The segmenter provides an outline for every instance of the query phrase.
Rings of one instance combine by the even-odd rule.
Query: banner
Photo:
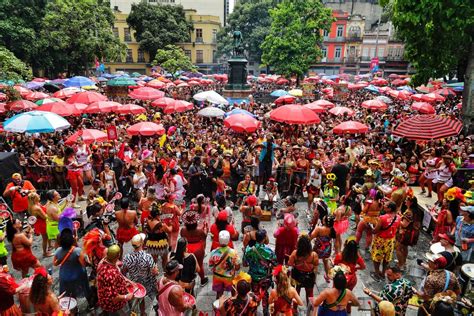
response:
[[[107,135],[109,140],[117,140],[118,138],[116,126],[112,125],[107,127]]]

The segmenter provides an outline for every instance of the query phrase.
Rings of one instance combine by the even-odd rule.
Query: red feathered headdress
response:
[[[95,254],[97,256],[101,256],[103,255],[105,251],[105,247],[103,244],[102,239],[102,235],[99,229],[95,228],[87,233],[83,238],[83,248],[85,253],[90,256]]]

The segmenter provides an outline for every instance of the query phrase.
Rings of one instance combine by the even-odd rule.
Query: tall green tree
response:
[[[40,43],[42,50],[43,67],[52,75],[65,70],[72,74],[84,73],[95,59],[117,60],[125,56],[126,47],[113,33],[114,16],[108,1],[98,0],[50,0],[46,7],[46,12],[42,22],[41,36]]]
[[[178,71],[194,71],[197,69],[192,63],[189,57],[185,55],[183,51],[180,47],[173,45],[168,45],[163,49],[159,49],[156,53],[153,65],[157,65],[161,67],[171,74],[172,74],[174,78]]]
[[[157,50],[171,44],[188,41],[190,37],[190,32],[193,28],[192,23],[186,20],[185,13],[182,6],[160,5],[152,5],[145,2],[141,2],[137,4],[132,4],[131,11],[127,18],[127,22],[131,29],[135,31],[135,38],[139,43],[141,48],[149,53],[151,59],[154,59]]]
[[[231,55],[233,47],[232,42],[232,33],[237,30],[241,31],[246,47],[246,51],[250,60],[260,63],[262,54],[262,50],[260,46],[269,32],[271,24],[271,20],[269,10],[275,6],[278,0],[243,0],[235,5],[233,12],[228,16],[227,25],[220,30],[217,35],[217,52],[218,56]]]
[[[26,80],[30,79],[32,75],[31,69],[23,62],[19,59],[10,51],[6,48],[0,46],[0,81],[4,81],[13,80],[13,81]]]
[[[456,73],[459,80],[465,82],[463,101],[463,108],[466,126],[474,123],[473,77],[474,73],[474,6],[472,1],[458,0],[424,0],[420,1],[404,0],[381,0],[381,4],[389,9],[391,19],[396,29],[397,35],[405,44],[405,56],[417,71],[412,78],[412,84],[416,86],[422,84],[427,83],[430,78],[438,78],[446,76],[451,73]]]
[[[288,77],[294,75],[299,79],[307,72],[310,66],[322,55],[320,46],[323,38],[321,30],[329,30],[333,20],[331,9],[324,7],[320,0],[283,0],[276,8],[271,10],[270,13],[272,20],[270,31],[261,46],[263,51],[262,62],[266,65],[271,67],[276,73],[284,75]]]

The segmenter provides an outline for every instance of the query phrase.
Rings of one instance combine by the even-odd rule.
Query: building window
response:
[[[196,29],[196,42],[203,42],[203,30],[201,29]]]
[[[127,53],[126,60],[127,63],[133,63],[133,54],[132,49],[127,49]]]
[[[340,47],[336,47],[335,50],[335,56],[334,54],[335,59],[340,59],[341,57],[342,48]]]
[[[327,49],[328,48],[324,47],[322,49],[322,57],[325,58],[327,57]]]
[[[203,60],[203,50],[196,50],[196,63],[201,63],[205,62]]]
[[[118,38],[119,36],[119,32],[117,27],[113,27],[113,32],[114,36]]]
[[[185,55],[191,60],[191,50],[184,50]]]
[[[137,62],[142,63],[146,62],[145,61],[144,51],[140,49],[138,51]]]
[[[215,43],[217,42],[217,29],[213,29],[212,32],[212,42]]]
[[[375,47],[371,47],[373,48],[370,48],[370,55],[368,55],[372,58],[375,57]]]
[[[361,35],[361,30],[359,26],[351,26],[349,29],[349,36],[353,38],[359,38]]]
[[[217,63],[217,57],[216,50],[213,50],[212,55],[212,61],[213,63]]]
[[[131,42],[131,37],[130,28],[124,28],[124,41],[127,42]]]
[[[369,57],[369,49],[368,47],[365,47],[363,48],[362,57]]]
[[[339,37],[343,37],[344,27],[343,25],[338,25],[337,28],[336,36]]]
[[[324,37],[328,37],[329,35],[329,31],[328,30],[324,30],[323,35]]]
[[[384,57],[384,54],[385,52],[383,47],[379,48],[378,49],[378,54],[377,52],[378,57]]]

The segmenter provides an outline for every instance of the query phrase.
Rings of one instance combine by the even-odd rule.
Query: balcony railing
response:
[[[386,60],[389,61],[402,61],[404,60],[402,56],[392,56],[388,55],[387,57],[386,55]]]
[[[341,63],[343,59],[341,58],[326,58],[326,63]]]
[[[363,56],[359,58],[361,59],[360,60],[363,62],[369,62],[374,58],[376,57]],[[378,57],[379,61],[384,61],[387,59],[384,57]]]
[[[203,43],[203,38],[201,37],[196,37],[196,43]]]
[[[350,35],[347,37],[346,38],[347,41],[357,42],[362,41],[362,36],[360,35]]]
[[[358,63],[360,60],[360,58],[358,57],[345,57],[344,60],[345,63]]]

